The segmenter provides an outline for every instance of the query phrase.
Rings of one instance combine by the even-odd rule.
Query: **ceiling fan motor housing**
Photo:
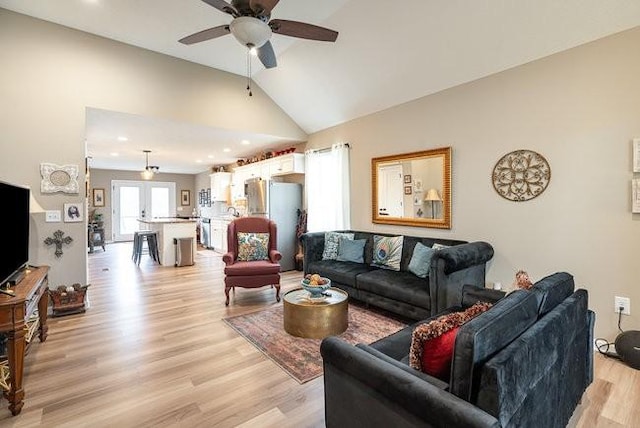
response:
[[[248,16],[241,16],[232,21],[229,26],[231,32],[237,40],[245,46],[254,47],[258,48],[265,44],[270,38],[272,34],[271,28],[264,22],[260,19]]]

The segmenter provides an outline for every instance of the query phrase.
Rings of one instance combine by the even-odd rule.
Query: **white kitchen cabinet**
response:
[[[227,228],[230,221],[226,220],[216,219],[211,219],[211,246],[214,251],[225,254],[228,250],[227,235]]]
[[[299,173],[300,174],[304,174],[305,170],[305,163],[304,154],[298,153],[292,153],[276,157],[269,160],[270,164],[270,176],[274,176]]]
[[[230,203],[230,190],[231,178],[232,174],[229,172],[217,172],[210,175],[211,179],[211,198],[212,202],[219,201]]]
[[[247,172],[241,167],[239,167],[234,170],[232,178],[231,189],[231,195],[232,203],[238,200],[245,198],[244,189],[244,183],[247,176]]]

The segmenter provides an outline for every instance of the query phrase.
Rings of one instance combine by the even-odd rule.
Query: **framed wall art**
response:
[[[404,194],[407,195],[411,195],[412,193],[412,187],[410,186],[404,186]]]
[[[105,205],[105,189],[103,188],[94,188],[93,191],[93,198],[92,205],[95,207],[104,207]]]
[[[79,172],[77,165],[65,165],[61,166],[51,163],[40,163],[41,181],[41,193],[52,193],[61,192],[69,194],[79,194],[78,174]]]
[[[83,222],[83,203],[64,203],[64,222]]]
[[[404,175],[404,183],[406,184],[410,184],[412,181],[412,176],[410,175]]]
[[[190,204],[190,191],[188,190],[181,190],[181,205],[184,206],[189,206]]]
[[[633,141],[633,172],[640,172],[640,138],[634,138]]]

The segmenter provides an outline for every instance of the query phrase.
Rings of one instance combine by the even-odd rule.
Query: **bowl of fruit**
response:
[[[321,277],[319,274],[308,274],[301,280],[301,284],[304,289],[309,292],[312,298],[323,297],[325,291],[330,288],[331,284],[331,280],[325,277]]]

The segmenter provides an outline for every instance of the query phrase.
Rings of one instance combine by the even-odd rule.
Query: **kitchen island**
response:
[[[154,231],[158,233],[158,249],[160,257],[160,264],[167,266],[174,265],[176,261],[174,239],[177,238],[192,238],[193,243],[192,254],[195,256],[197,248],[196,236],[197,220],[189,218],[157,218],[153,219],[137,219],[143,225],[142,229]]]

